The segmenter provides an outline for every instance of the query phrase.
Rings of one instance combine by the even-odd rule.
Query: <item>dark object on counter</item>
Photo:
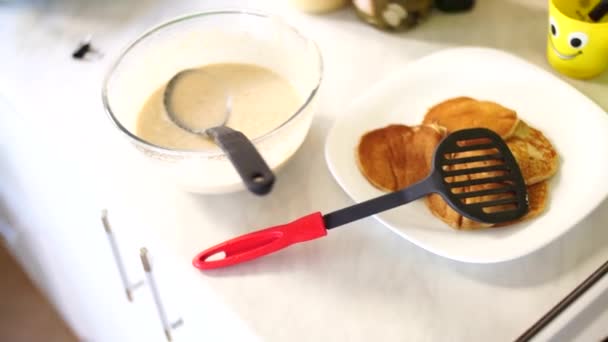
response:
[[[435,7],[440,10],[444,12],[460,12],[469,10],[473,8],[475,1],[473,0],[435,0]]]
[[[414,27],[427,17],[430,13],[433,4],[433,0],[354,0],[353,2],[357,15],[364,21],[380,29],[388,31],[403,31]]]
[[[91,43],[92,35],[88,35],[85,39],[82,40],[74,52],[72,52],[72,58],[80,60],[84,60],[92,56],[95,60],[103,57],[102,53],[93,47]]]
[[[599,280],[608,273],[608,261],[607,261],[602,265],[571,292],[542,317],[533,325],[520,336],[517,338],[516,342],[530,341],[535,336],[573,303]],[[606,342],[606,339],[602,340]]]
[[[588,15],[590,19],[594,22],[599,22],[607,13],[608,15],[608,0],[604,0],[599,3],[590,11]]]
[[[92,35],[88,35],[83,41],[81,41],[76,49],[72,54],[72,58],[79,60],[83,60],[90,56],[93,56],[98,59],[104,55],[94,48],[91,43]]]
[[[193,261],[193,267],[205,270],[229,266],[252,260],[277,251],[296,243],[308,241],[326,236],[328,230],[404,205],[432,193],[439,193],[454,210],[464,216],[475,221],[491,223],[502,223],[516,220],[528,212],[528,196],[524,180],[517,162],[502,138],[491,130],[479,128],[456,131],[444,138],[437,147],[434,153],[432,170],[426,178],[406,188],[393,192],[323,215],[319,212],[313,213],[291,222],[246,234],[232,239],[205,250],[196,256]],[[491,172],[489,177],[473,179],[466,177],[484,172]],[[492,162],[487,166],[480,166],[479,162]],[[465,176],[464,180],[455,181],[457,176]],[[457,154],[466,151],[466,156]],[[470,187],[477,184],[478,188]]]
[[[84,58],[91,50],[91,46],[90,42],[86,42],[80,44],[77,49],[73,52],[72,57],[75,59],[84,59]]]

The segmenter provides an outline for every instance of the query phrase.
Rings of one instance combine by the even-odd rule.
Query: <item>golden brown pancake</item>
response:
[[[359,169],[367,180],[373,185],[379,189],[385,191],[390,191],[397,188],[397,181],[392,169],[391,162],[391,148],[387,141],[386,134],[386,128],[382,128],[371,131],[362,136],[356,152]]]
[[[467,218],[458,213],[447,204],[439,194],[431,194],[425,198],[425,203],[433,215],[440,219],[453,228],[459,230],[471,230],[487,228],[492,226],[492,224],[478,222]]]
[[[549,185],[547,181],[543,181],[533,185],[527,186],[529,205],[529,209],[528,213],[521,218],[517,220],[509,222],[496,225],[496,227],[500,227],[514,224],[534,218],[538,216],[543,213],[546,209],[549,197]]]
[[[439,194],[430,194],[426,200],[426,204],[433,214],[452,227],[461,230],[469,230],[485,228],[492,226],[492,225],[471,220],[458,213],[447,204]],[[498,187],[493,183],[489,184],[477,185],[472,185],[460,188],[453,188],[452,192],[457,193],[476,191]],[[447,182],[456,182],[493,176],[489,173],[479,174],[454,176],[445,178]],[[449,170],[456,170],[475,167],[479,167],[479,162],[467,163],[451,165],[445,168]],[[478,197],[465,198],[465,203],[469,204],[496,199],[496,196],[482,196]],[[453,153],[452,158],[458,158],[469,157],[482,154],[475,152]]]
[[[517,162],[527,185],[532,185],[552,177],[557,171],[559,161],[558,154],[548,139],[538,130],[528,125],[521,120],[514,133],[507,143]]]
[[[495,225],[483,223],[471,220],[459,214],[454,210],[442,199],[440,195],[434,194],[427,196],[425,203],[434,215],[452,227],[459,230],[468,230],[481,229],[491,227],[502,227],[514,224],[537,217],[545,210],[548,202],[549,194],[549,187],[547,181],[543,181],[527,187],[529,204],[529,209],[528,213],[518,220]],[[503,198],[505,195],[493,195],[467,199],[467,204]],[[468,188],[467,191],[473,191],[497,187],[497,184],[488,184],[482,186],[478,185]],[[498,210],[507,210],[504,206],[495,208]]]
[[[384,191],[394,191],[408,186],[423,179],[430,173],[434,151],[446,132],[439,127],[434,125],[409,126],[401,125],[389,125],[389,126],[366,133],[361,139],[357,149],[357,158],[359,167],[365,177],[371,184]]]
[[[546,209],[548,201],[549,193],[549,185],[547,181],[543,181],[527,187],[528,192],[529,206],[529,210],[527,214],[515,222],[527,220],[536,217],[542,213]]]
[[[412,127],[401,125],[392,125],[369,132],[362,137],[357,152],[359,166],[365,177],[374,185],[384,191],[393,191],[409,186],[429,175],[435,148],[446,133],[466,128],[483,127],[491,129],[505,139],[519,165],[527,185],[529,200],[529,212],[523,217],[515,221],[494,226],[500,227],[516,223],[536,217],[544,211],[548,203],[549,189],[546,180],[553,176],[558,168],[559,158],[555,149],[546,137],[538,130],[519,120],[516,112],[493,102],[481,101],[466,97],[457,97],[445,101],[431,108],[424,118],[424,125]],[[455,229],[470,230],[488,228],[494,225],[474,221],[460,215],[447,204],[439,194],[430,194],[424,201],[434,215]],[[450,177],[447,181],[460,181],[499,176],[503,171],[492,171],[463,176]],[[503,187],[504,183],[486,183],[453,190],[454,192],[473,191]],[[487,161],[452,165],[448,169],[455,169],[489,166],[502,162],[498,160],[485,160]],[[510,195],[504,193],[464,199],[468,204],[500,199]],[[497,151],[488,150],[453,154],[451,158],[459,158],[482,154],[492,154]],[[486,210],[505,210],[508,206],[496,206]]]
[[[519,120],[515,111],[490,101],[480,101],[467,97],[457,97],[440,103],[432,107],[424,117],[423,124],[436,124],[446,128],[448,133],[463,129],[477,127],[487,128],[492,130],[498,134],[504,139],[508,139],[514,132]]]

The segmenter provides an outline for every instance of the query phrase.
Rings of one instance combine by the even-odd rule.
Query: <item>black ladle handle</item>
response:
[[[250,140],[242,133],[225,126],[218,126],[206,130],[206,132],[227,155],[248,189],[251,192],[258,195],[264,195],[270,192],[275,180],[275,176]]]

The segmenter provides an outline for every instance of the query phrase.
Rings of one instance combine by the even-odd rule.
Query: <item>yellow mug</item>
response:
[[[597,22],[593,22],[587,15],[601,0],[549,0],[549,17],[547,51],[547,57],[549,62],[556,70],[570,77],[584,79],[595,77],[608,68],[608,14]]]

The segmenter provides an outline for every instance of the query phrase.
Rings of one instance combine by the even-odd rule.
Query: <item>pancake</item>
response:
[[[459,230],[472,230],[493,227],[502,227],[514,224],[534,218],[538,216],[546,210],[549,197],[549,186],[547,181],[543,181],[527,187],[529,206],[529,212],[517,220],[505,223],[495,225],[483,223],[471,220],[461,215],[451,208],[438,194],[434,194],[427,196],[425,203],[433,215],[437,217],[452,227]],[[505,194],[470,198],[465,201],[469,204],[504,198]],[[489,184],[472,186],[467,188],[467,192],[500,187],[495,182]],[[494,207],[487,209],[504,210],[509,209],[504,206]]]
[[[450,207],[444,199],[438,194],[432,194],[427,197],[425,202],[431,213],[452,227],[459,230],[470,230],[486,228],[492,226],[491,224],[483,223],[472,220],[463,216]],[[446,177],[445,180],[450,183],[452,182],[467,181],[473,179],[490,177],[495,175],[487,172],[485,173],[461,175],[452,177]],[[452,188],[453,193],[457,193],[477,191],[493,188],[497,188],[501,185],[494,183],[479,185],[473,185],[460,188]],[[479,166],[479,162],[458,164],[445,167],[447,171],[465,169]],[[496,195],[490,196],[471,197],[465,199],[465,204],[479,203],[479,202],[497,199]],[[482,154],[487,152],[481,151],[470,152],[456,153],[451,155],[451,159],[455,159],[474,156]]]
[[[506,143],[517,161],[523,176],[527,185],[532,185],[548,179],[554,175],[558,169],[559,159],[558,154],[548,139],[538,130],[528,125],[524,122],[520,121],[512,137]]]
[[[521,218],[517,220],[505,223],[497,224],[496,227],[501,227],[511,225],[534,218],[538,216],[543,213],[546,209],[549,198],[549,185],[547,181],[543,181],[533,185],[527,186],[529,205],[529,209],[528,213]]]
[[[442,102],[430,108],[423,120],[423,124],[436,124],[446,128],[448,133],[463,129],[477,127],[488,128],[500,135],[504,139],[508,139],[514,132],[519,120],[515,111],[490,101],[480,101],[467,97],[457,97]]]
[[[382,128],[371,131],[362,136],[356,152],[358,165],[361,172],[370,183],[377,188],[384,191],[390,191],[397,188],[397,182],[391,166],[391,155],[390,146],[387,141],[386,134],[386,128]]]
[[[458,213],[444,201],[440,194],[431,194],[425,198],[425,203],[433,215],[440,219],[453,228],[459,230],[472,230],[488,228],[492,226],[492,224],[478,222],[467,218]]]
[[[383,191],[394,191],[411,185],[423,179],[430,173],[434,151],[445,134],[443,129],[435,125],[408,126],[404,125],[389,125],[389,126],[371,131],[362,136],[357,149],[357,157],[359,168],[367,180],[373,185]]]
[[[459,214],[447,204],[439,194],[432,194],[426,197],[425,202],[431,213],[452,227],[459,230],[473,230],[494,227],[502,227],[537,217],[546,209],[549,196],[549,188],[547,180],[555,174],[559,166],[559,157],[551,142],[538,130],[519,120],[515,111],[489,101],[480,101],[467,97],[456,97],[437,104],[428,111],[421,126],[392,125],[369,132],[362,137],[357,150],[357,157],[360,169],[371,184],[384,191],[394,191],[411,185],[427,176],[431,169],[433,155],[436,147],[447,132],[476,127],[485,127],[499,134],[506,142],[518,163],[527,186],[529,202],[529,213],[516,221],[495,225],[473,221]],[[447,182],[471,180],[500,176],[505,171],[492,171],[446,178]],[[486,183],[453,189],[454,193],[477,191],[504,187],[506,183]],[[499,159],[445,166],[450,170],[489,166],[501,163]],[[500,199],[511,195],[502,193],[464,199],[467,204],[483,202]],[[495,154],[496,150],[460,152],[446,157],[460,158],[483,154]],[[505,210],[509,207],[504,205],[484,209],[489,211],[496,210]],[[467,143],[481,143],[478,141],[471,141]]]
[[[513,223],[528,220],[534,218],[538,216],[545,211],[548,202],[549,194],[549,185],[547,181],[543,181],[527,187],[528,192],[529,206],[529,210],[527,214]]]

